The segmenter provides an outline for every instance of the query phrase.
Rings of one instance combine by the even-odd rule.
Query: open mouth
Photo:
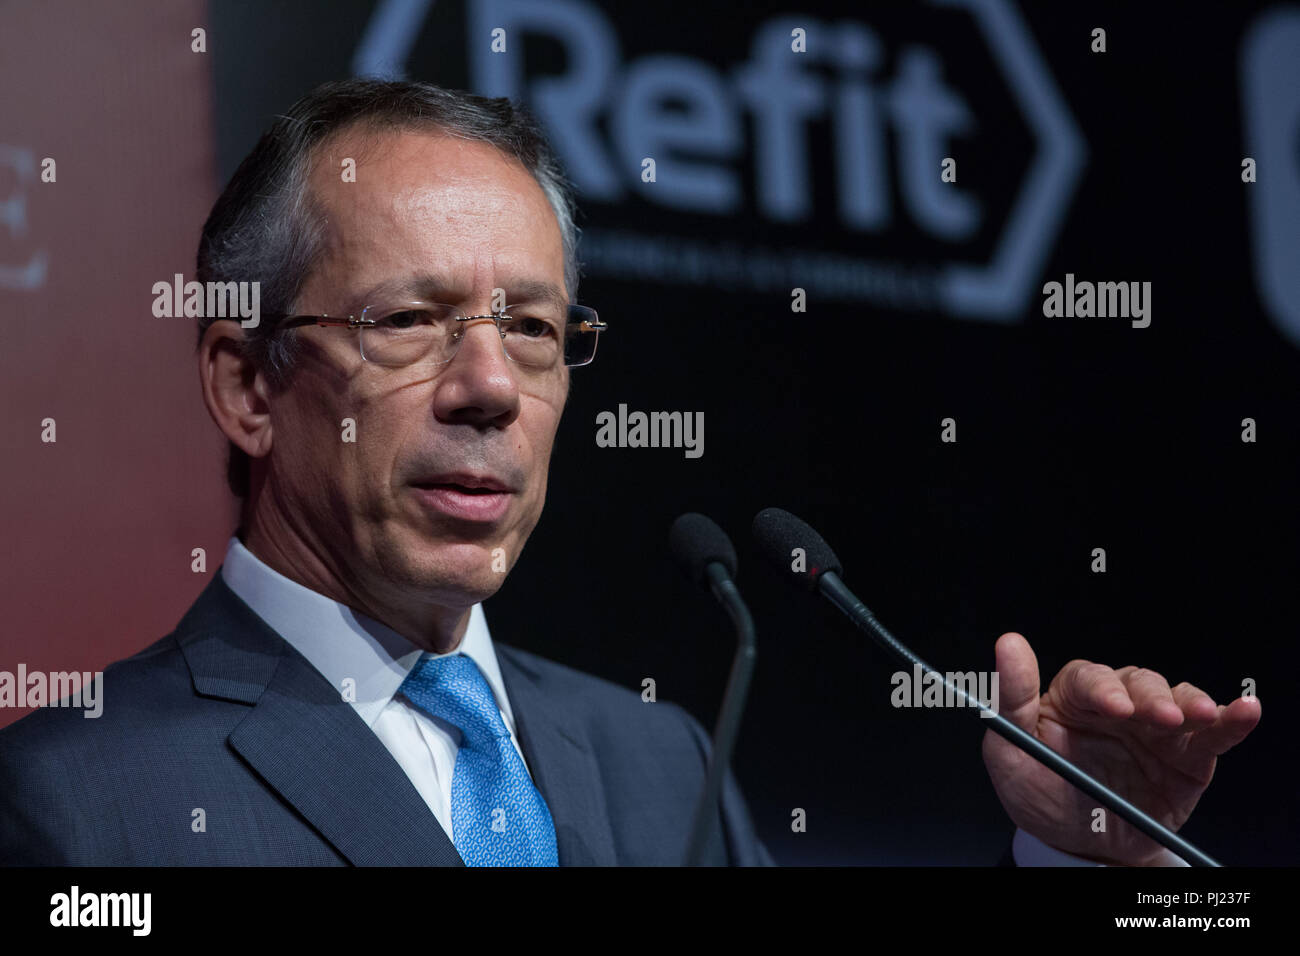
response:
[[[498,489],[483,487],[474,487],[452,482],[422,482],[416,483],[415,487],[423,489],[445,489],[469,495],[491,495],[505,493]]]

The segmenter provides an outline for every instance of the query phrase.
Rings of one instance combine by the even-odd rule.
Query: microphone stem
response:
[[[994,711],[924,662],[891,634],[847,587],[836,573],[827,571],[818,578],[817,588],[858,626],[902,661],[921,668],[924,673],[939,673],[946,689],[962,698],[968,707],[978,707],[989,724],[987,728],[1005,738],[1082,791],[1095,798],[1149,837],[1166,847],[1192,865],[1218,867],[1219,863],[1101,783],[1037,739]]]
[[[712,829],[720,791],[738,733],[756,657],[755,630],[752,617],[738,590],[721,563],[712,561],[705,569],[710,588],[729,616],[737,632],[738,644],[716,726],[707,770],[705,787],[697,806],[687,850],[686,865],[700,865]]]

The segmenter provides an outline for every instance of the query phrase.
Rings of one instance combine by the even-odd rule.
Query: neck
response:
[[[385,625],[423,650],[439,654],[449,653],[458,647],[467,630],[472,607],[450,607],[427,602],[414,601],[390,588],[394,593],[380,596],[371,594],[364,586],[344,584],[349,577],[336,568],[324,547],[315,547],[289,523],[266,509],[251,507],[237,536],[254,556],[281,575]]]

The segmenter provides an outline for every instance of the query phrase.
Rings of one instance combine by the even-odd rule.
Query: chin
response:
[[[473,604],[486,599],[500,589],[517,556],[522,543],[518,522],[499,522],[490,527],[476,524],[460,529],[457,522],[440,521],[435,526],[422,515],[423,520],[406,520],[406,515],[396,516],[376,526],[368,536],[371,559],[363,563],[381,569],[389,587],[397,590],[396,598],[401,599],[404,591],[447,606]]]
[[[492,570],[494,548],[505,546],[500,544],[448,544],[444,542],[407,553],[402,576],[410,590],[423,594],[428,600],[447,606],[469,606],[487,599],[497,592],[503,584],[510,565],[509,552],[506,548],[505,571]]]

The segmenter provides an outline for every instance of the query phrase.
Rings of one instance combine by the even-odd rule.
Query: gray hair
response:
[[[524,109],[503,98],[487,98],[418,81],[392,81],[358,78],[320,84],[276,120],[241,164],[215,204],[203,228],[197,256],[196,277],[200,282],[258,281],[263,319],[257,327],[245,330],[245,353],[265,374],[274,389],[288,384],[295,356],[296,337],[279,333],[278,322],[266,314],[293,314],[300,291],[323,252],[325,220],[307,185],[315,148],[335,134],[355,124],[374,130],[432,129],[491,145],[518,161],[534,176],[556,216],[563,241],[566,293],[574,301],[578,283],[576,208],[572,189],[538,122]],[[233,444],[227,478],[235,494],[247,497],[249,461]],[[199,341],[214,318],[199,318]]]

